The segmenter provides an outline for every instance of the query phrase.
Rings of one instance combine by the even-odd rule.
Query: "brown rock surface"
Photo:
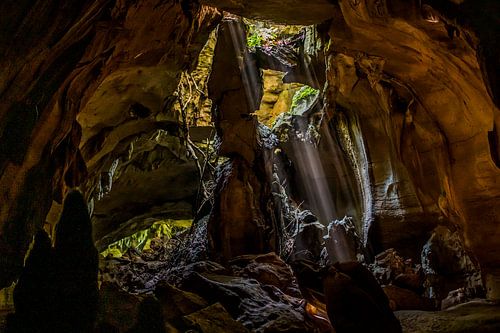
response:
[[[427,311],[434,310],[436,307],[434,301],[428,298],[423,297],[413,291],[392,285],[382,287],[389,300],[391,307],[392,311],[401,310],[420,310]]]
[[[481,62],[476,53],[477,41],[466,37],[479,32],[460,27],[460,36],[450,37],[446,29],[446,17],[442,16],[437,24],[424,19],[418,7],[410,4],[403,15],[396,2],[377,3],[368,1],[355,6],[343,2],[339,4],[345,25],[339,24],[332,25],[331,32],[333,50],[329,63],[334,72],[329,75],[330,86],[337,92],[336,101],[347,110],[346,115],[358,130],[354,161],[360,174],[369,162],[371,174],[368,186],[361,191],[365,205],[365,224],[373,225],[375,247],[397,246],[398,250],[406,245],[402,240],[409,236],[421,246],[429,234],[432,225],[440,219],[462,226],[467,245],[473,247],[484,269],[497,266],[498,232],[499,212],[496,203],[500,195],[498,184],[500,173],[490,152],[488,137],[498,114],[498,109],[488,91],[489,82],[481,74]]]
[[[189,326],[196,328],[202,333],[216,333],[226,331],[226,332],[243,333],[251,332],[242,325],[242,324],[234,320],[220,303],[216,303],[199,311],[184,317],[184,319]]]
[[[35,229],[43,225],[52,197],[60,201],[65,188],[81,185],[86,175],[85,163],[79,150],[82,131],[79,124],[75,121],[77,113],[81,112],[80,123],[84,129],[83,142],[88,148],[85,154],[91,172],[95,172],[105,160],[106,155],[124,138],[155,128],[154,120],[128,118],[130,106],[136,103],[142,105],[139,110],[149,109],[153,115],[158,112],[163,99],[175,89],[178,73],[192,65],[207,36],[220,14],[213,9],[200,6],[185,12],[179,3],[169,1],[159,4],[149,0],[141,1],[132,6],[130,2],[93,1],[67,2],[61,7],[56,1],[8,2],[2,3],[0,11],[5,14],[2,24],[0,65],[5,69],[0,78],[1,160],[0,192],[1,197],[0,220],[1,231],[0,244],[1,258],[0,285],[7,285],[19,272],[24,254]],[[115,132],[108,128],[121,124]],[[147,89],[143,89],[145,81],[151,83]],[[103,141],[105,150],[100,152]]]
[[[216,7],[222,10],[246,17],[263,20],[269,20],[277,23],[296,24],[306,25],[311,24],[317,24],[333,17],[335,5],[326,0],[296,1],[287,2],[274,0],[268,1],[257,0],[245,1],[239,0],[235,1],[229,0],[202,0],[201,3]]]
[[[155,288],[155,295],[161,303],[165,320],[172,321],[186,315],[188,315],[207,307],[209,304],[204,299],[197,295],[189,292],[183,291],[167,283],[163,282]]]
[[[217,260],[226,261],[239,255],[265,253],[279,249],[279,240],[274,213],[272,209],[269,179],[267,179],[269,164],[264,154],[264,140],[259,129],[257,118],[251,114],[258,108],[262,95],[262,84],[259,71],[252,56],[246,46],[246,35],[242,21],[235,18],[225,18],[219,26],[212,69],[208,86],[209,95],[216,105],[215,124],[221,140],[219,154],[230,159],[219,166],[215,194],[214,207],[211,213],[207,228],[209,241],[210,255]]]

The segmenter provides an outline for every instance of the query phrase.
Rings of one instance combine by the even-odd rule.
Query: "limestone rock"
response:
[[[180,142],[180,138],[163,130],[157,130],[146,135],[142,135],[127,145],[129,149],[127,158],[119,158],[114,161],[108,172],[110,178],[108,191],[102,191],[102,179],[95,185],[94,192],[96,196],[93,213],[94,237],[100,249],[105,249],[109,244],[129,236],[140,230],[148,229],[154,222],[164,219],[187,219],[191,218],[199,180],[199,175],[194,161],[188,159],[186,149]],[[96,193],[101,191],[100,196]]]
[[[2,24],[0,64],[5,69],[0,76],[0,88],[2,99],[0,106],[1,130],[0,165],[1,209],[1,259],[0,286],[6,286],[19,275],[24,255],[35,230],[43,225],[53,197],[59,204],[67,187],[85,186],[88,179],[99,177],[123,151],[123,147],[132,138],[141,133],[168,126],[168,122],[154,121],[165,98],[172,94],[182,70],[192,67],[211,30],[221,17],[217,10],[203,6],[185,8],[178,2],[169,1],[159,4],[155,1],[145,0],[136,3],[115,1],[75,1],[60,7],[56,1],[16,3],[2,3],[0,10],[8,14]],[[37,33],[31,28],[32,23],[37,26]],[[22,209],[15,203],[23,200]],[[169,116],[170,122],[177,117]]]
[[[226,11],[239,15],[256,19],[269,20],[280,23],[297,24],[307,25],[317,23],[321,23],[329,18],[333,17],[335,7],[332,3],[325,0],[316,0],[305,2],[294,2],[288,3],[280,1],[240,1],[218,0],[203,0],[202,3],[219,8]],[[301,15],[296,15],[296,13],[301,13]]]
[[[99,293],[99,300],[98,323],[106,323],[114,327],[118,328],[120,332],[124,332],[132,327],[137,320],[138,310],[139,305],[143,298],[126,292],[120,289],[117,285],[109,283],[105,283],[101,285]]]
[[[276,249],[278,240],[272,214],[264,198],[270,198],[269,188],[265,186],[266,182],[262,183],[262,178],[257,176],[255,169],[244,159],[236,157],[222,166],[216,189],[215,205],[208,223],[209,247],[213,257],[228,260],[240,255],[266,253]]]
[[[389,306],[389,301],[373,276],[366,268],[359,263],[355,262],[344,262],[336,265],[336,268],[329,268],[323,282],[326,305],[330,320],[336,331],[340,333],[345,332],[402,332],[400,324],[392,312]]]
[[[441,310],[445,310],[456,305],[464,303],[468,300],[464,288],[458,288],[460,289],[453,290],[449,292],[447,297],[442,300],[441,305]]]
[[[228,263],[230,265],[234,275],[241,277],[253,279],[264,285],[268,285],[276,287],[286,294],[295,297],[300,297],[300,293],[297,288],[296,282],[290,267],[279,257],[274,253],[267,253],[269,254],[257,255],[250,255],[240,256],[233,259]]]
[[[208,262],[202,262],[189,266],[177,268],[176,277],[172,279],[179,288],[192,292],[199,295],[211,303],[220,303],[229,313],[231,317],[242,323],[247,329],[257,332],[278,332],[282,331],[303,332],[315,332],[313,322],[304,316],[304,309],[296,289],[292,290],[289,285],[277,280],[278,276],[284,278],[286,282],[291,280],[289,268],[273,254],[258,256],[245,256],[236,258],[232,265],[234,272],[230,270],[225,270],[217,264]],[[283,292],[278,288],[284,288]]]

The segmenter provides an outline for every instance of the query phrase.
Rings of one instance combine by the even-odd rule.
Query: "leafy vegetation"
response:
[[[253,48],[262,46],[263,42],[263,37],[259,35],[257,31],[252,32],[247,38],[247,45],[249,48]]]
[[[170,238],[177,233],[185,230],[191,226],[193,220],[162,220],[154,223],[150,228],[136,232],[135,234],[131,235],[109,245],[108,248],[100,253],[105,257],[109,256],[116,257],[120,257],[130,249],[133,248],[139,251],[148,250],[151,240],[155,238],[161,238],[163,237]]]
[[[292,99],[292,103],[291,107],[292,109],[298,106],[299,102],[308,98],[311,96],[317,95],[320,91],[318,90],[306,85],[297,91],[294,95]]]
[[[253,49],[256,47],[265,47],[279,44],[286,43],[288,39],[297,34],[302,28],[302,26],[297,26],[277,25],[266,22],[257,21],[248,19],[244,19],[247,31],[247,44],[248,48]]]

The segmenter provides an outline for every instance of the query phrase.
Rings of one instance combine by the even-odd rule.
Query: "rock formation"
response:
[[[216,125],[221,142],[218,154],[230,158],[220,168],[215,191],[216,195],[214,206],[208,225],[208,233],[210,248],[213,257],[224,260],[228,260],[239,255],[255,253],[264,253],[279,249],[279,237],[273,209],[270,205],[271,196],[268,175],[269,162],[264,154],[264,139],[259,131],[257,119],[252,113],[257,110],[261,99],[261,84],[260,74],[254,60],[246,47],[246,36],[243,24],[240,20],[229,18],[222,21],[218,29],[212,72],[209,82],[209,96],[214,100]]]
[[[478,322],[490,316],[491,303],[473,303],[457,309],[455,304],[477,297],[500,300],[500,160],[499,3],[495,0],[343,0],[339,1],[215,0],[157,0],[6,1],[0,3],[0,202],[0,289],[0,304],[6,303],[15,288],[16,318],[30,318],[23,295],[34,294],[33,303],[45,303],[43,287],[35,288],[50,272],[37,274],[53,264],[52,280],[75,299],[88,297],[87,302],[56,304],[58,315],[72,323],[54,330],[88,330],[97,315],[100,329],[130,330],[137,319],[144,293],[155,292],[164,314],[162,329],[216,331],[226,324],[235,331],[329,331],[327,304],[331,321],[339,332],[356,324],[356,315],[340,322],[336,315],[360,303],[369,304],[367,321],[374,324],[391,309],[402,310],[403,329],[413,331],[412,321],[446,320],[478,310]],[[131,245],[116,258],[108,251],[112,245],[171,220],[193,221],[191,229],[143,241],[140,250]],[[364,290],[342,264],[352,260],[362,261],[381,284]],[[194,303],[169,318],[166,304],[170,297]],[[97,311],[97,248],[101,256],[101,305]],[[55,240],[54,263],[44,264],[45,253],[53,252],[43,229]],[[446,311],[422,315],[404,311],[437,309],[440,303]],[[128,303],[129,308],[103,299],[108,293]],[[275,24],[294,24],[285,39]],[[126,311],[134,313],[130,320],[116,319]],[[63,205],[64,194],[78,186],[83,193],[71,192]],[[299,288],[286,263],[291,264],[299,281]],[[38,236],[22,270],[34,235]],[[137,298],[108,285],[112,282]],[[88,317],[76,318],[81,306]],[[334,270],[318,269],[339,262]],[[316,285],[301,284],[301,278]]]

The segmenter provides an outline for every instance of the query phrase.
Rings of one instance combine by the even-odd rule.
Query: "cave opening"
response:
[[[0,77],[0,151],[9,152],[0,162],[0,332],[68,332],[431,332],[437,326],[447,332],[500,330],[498,303],[500,289],[498,207],[500,174],[492,124],[498,117],[495,39],[477,20],[484,8],[498,13],[498,6],[486,0],[474,5],[468,1],[353,2],[223,1],[85,1],[85,5],[59,7],[51,0],[46,4],[0,4],[0,11],[13,13],[1,26],[0,65],[7,69]],[[484,17],[495,28],[499,24],[488,15]],[[3,38],[6,31],[15,31],[14,38]],[[34,23],[47,30],[34,33]]]

